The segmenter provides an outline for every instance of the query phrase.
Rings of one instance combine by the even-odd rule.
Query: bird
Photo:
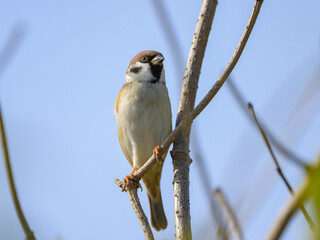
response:
[[[151,225],[158,231],[166,229],[168,224],[163,206],[160,188],[160,182],[163,164],[168,151],[160,151],[160,145],[172,131],[172,119],[170,99],[166,85],[165,74],[163,63],[164,59],[163,55],[159,52],[151,50],[147,50],[139,53],[131,60],[126,73],[125,82],[118,95],[115,103],[114,110],[116,116],[118,128],[118,137],[123,153],[133,168],[130,174],[126,178],[132,177],[135,171],[143,166],[152,154],[156,154],[161,160],[148,169],[142,177],[142,180],[146,189],[150,207]]]

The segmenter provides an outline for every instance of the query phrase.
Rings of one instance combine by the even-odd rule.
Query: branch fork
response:
[[[141,180],[133,175],[132,176],[123,181],[118,180],[120,179],[115,179],[115,183],[122,189],[122,192],[127,192],[132,189],[136,189],[140,188],[142,192],[142,188],[139,182]]]

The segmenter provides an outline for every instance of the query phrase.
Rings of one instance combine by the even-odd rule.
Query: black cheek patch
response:
[[[141,67],[132,67],[131,69],[130,67],[130,72],[137,73],[143,68]]]

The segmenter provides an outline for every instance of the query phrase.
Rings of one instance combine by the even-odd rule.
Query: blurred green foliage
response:
[[[319,229],[320,223],[320,154],[318,157],[317,163],[312,167],[308,170],[309,185],[308,186],[307,194],[311,199],[313,203],[314,214],[312,214],[315,219],[314,219],[318,228],[317,227],[317,232],[312,239],[316,240],[320,240],[320,233]]]

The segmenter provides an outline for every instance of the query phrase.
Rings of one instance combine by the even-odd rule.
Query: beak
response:
[[[153,65],[161,65],[164,60],[164,57],[162,55],[158,55],[152,59],[151,62]]]

